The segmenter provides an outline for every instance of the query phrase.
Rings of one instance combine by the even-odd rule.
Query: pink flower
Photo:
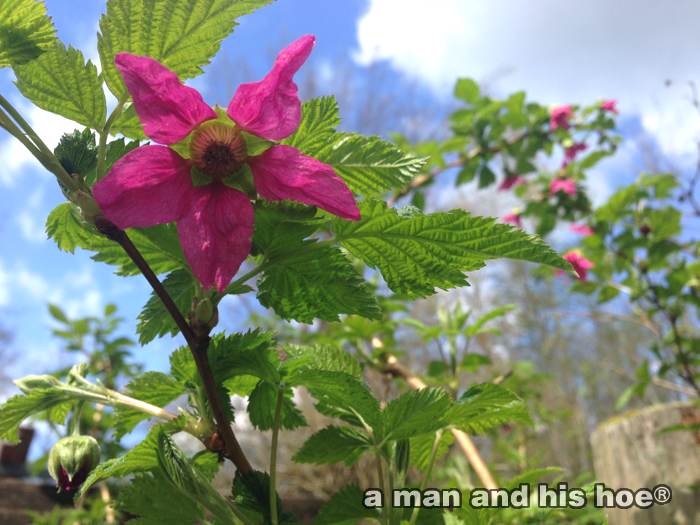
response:
[[[571,160],[572,162],[575,158],[578,152],[586,150],[588,148],[587,144],[583,143],[574,143],[572,146],[565,148],[565,162]]]
[[[617,100],[607,100],[602,102],[601,107],[602,110],[609,111],[615,114],[619,114],[619,112],[616,108],[615,105],[616,107]]]
[[[270,141],[278,141],[292,134],[300,124],[301,106],[293,76],[308,57],[315,44],[315,37],[308,35],[294,42],[279,54],[272,69],[262,81],[240,85],[225,112],[217,106],[219,112],[206,105],[197,91],[182,84],[173,72],[152,58],[124,53],[117,54],[115,62],[133,99],[133,104],[148,137],[162,144],[139,147],[115,163],[108,175],[93,187],[94,196],[104,215],[120,228],[144,227],[176,221],[184,255],[203,287],[208,289],[215,284],[221,294],[250,252],[254,223],[254,211],[249,197],[242,190],[253,191],[246,177],[252,175],[257,194],[271,201],[291,200],[318,207],[347,220],[360,221],[360,213],[352,193],[331,167],[303,154],[295,148],[285,145],[273,145],[258,155],[249,155],[244,133]],[[191,175],[195,168],[211,182],[194,187]]]
[[[551,130],[554,131],[560,126],[567,130],[571,127],[569,124],[568,119],[573,118],[572,108],[569,104],[564,106],[557,106],[551,110],[550,122]]]
[[[581,255],[580,251],[574,250],[562,256],[571,264],[578,275],[579,280],[585,284],[587,281],[587,269],[595,267],[595,264]],[[557,275],[563,274],[563,270],[558,270]]]
[[[521,220],[519,214],[512,212],[507,215],[502,219],[504,222],[516,225],[518,228],[522,228]]]
[[[504,180],[498,188],[499,191],[509,190],[513,185],[521,185],[526,184],[526,181],[522,178],[516,175],[517,176],[508,177]]]
[[[586,225],[581,225],[571,224],[570,227],[571,231],[575,232],[575,233],[584,235],[585,236],[589,236],[594,234],[595,232],[590,226]]]
[[[558,178],[552,180],[550,184],[550,194],[553,195],[559,191],[563,191],[573,197],[576,195],[577,191],[576,183],[572,180],[567,178],[563,179]]]

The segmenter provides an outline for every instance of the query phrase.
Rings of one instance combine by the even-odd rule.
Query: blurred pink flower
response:
[[[526,184],[526,181],[522,178],[516,175],[516,176],[509,177],[504,180],[498,188],[499,191],[509,190],[513,185],[521,185]]]
[[[565,148],[565,161],[574,160],[578,152],[586,150],[588,148],[587,144],[583,143],[574,143],[572,146]]]
[[[346,220],[360,221],[360,213],[351,190],[332,168],[288,145],[273,145],[258,155],[249,155],[244,132],[263,139],[278,141],[292,134],[300,124],[301,107],[293,77],[309,55],[315,44],[315,37],[307,35],[292,43],[279,54],[270,72],[260,81],[239,86],[224,115],[207,106],[198,91],[182,84],[176,74],[152,58],[124,53],[117,54],[115,62],[133,99],[134,107],[148,137],[162,145],[140,146],[115,163],[108,175],[93,187],[94,196],[104,215],[120,228],[144,227],[176,221],[184,255],[205,290],[215,285],[221,294],[250,252],[254,223],[254,211],[248,195],[223,182],[245,184],[245,164],[250,168],[257,193],[267,200],[278,201],[287,199],[317,206]],[[195,167],[212,181],[195,187],[190,174]],[[177,152],[168,145],[177,145]]]
[[[558,178],[552,180],[550,184],[550,194],[553,195],[557,193],[558,191],[562,191],[568,194],[572,197],[576,195],[577,191],[576,183],[572,180],[567,178],[563,179]]]
[[[619,112],[616,108],[616,106],[617,100],[605,100],[607,101],[603,101],[600,108],[606,111],[609,111],[615,114],[619,114]]]
[[[595,268],[595,264],[581,255],[580,251],[574,250],[562,256],[563,258],[569,262],[577,273],[581,282],[587,283],[587,269]],[[558,269],[557,276],[566,272]]]
[[[574,117],[572,111],[572,107],[569,105],[562,106],[557,106],[551,110],[550,119],[550,125],[553,132],[560,126],[567,130],[570,128],[569,119]]]
[[[581,225],[571,224],[570,227],[571,231],[585,236],[589,236],[594,234],[595,232],[590,226],[586,225]]]
[[[502,220],[507,223],[513,224],[517,226],[518,228],[522,228],[521,220],[519,214],[512,212],[505,216],[504,216]]]

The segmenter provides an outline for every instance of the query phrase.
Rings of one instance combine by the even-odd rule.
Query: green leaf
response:
[[[488,322],[499,317],[503,316],[508,312],[516,308],[516,305],[506,305],[492,310],[477,320],[477,322],[472,325],[467,327],[464,333],[468,337],[472,337],[480,333],[483,326]]]
[[[12,443],[18,443],[18,427],[26,418],[35,413],[41,412],[74,399],[74,395],[61,388],[50,388],[46,389],[37,389],[33,390],[27,395],[17,395],[11,398],[0,407],[0,440],[6,440]]]
[[[262,273],[258,281],[258,299],[265,308],[272,308],[279,317],[288,320],[292,319],[304,323],[312,323],[315,318],[331,322],[339,320],[339,314],[359,315],[369,319],[382,319],[382,313],[371,291],[348,259],[337,246],[323,246],[318,248],[281,259]]]
[[[95,483],[111,477],[121,478],[134,473],[151,471],[158,468],[158,437],[162,432],[173,433],[180,431],[187,423],[183,416],[169,423],[157,423],[150,431],[146,438],[123,456],[107,460],[96,467],[88,476],[75,497],[76,501]]]
[[[174,336],[179,333],[179,329],[172,317],[156,293],[152,292],[151,297],[138,317],[139,321],[135,332],[139,335],[139,341],[143,346],[157,337],[162,337],[167,334]],[[178,309],[186,319],[191,306],[195,293],[195,280],[188,271],[180,269],[172,272],[161,282],[175,303]]]
[[[370,520],[381,521],[381,508],[366,508],[364,504],[364,492],[360,487],[354,484],[349,484],[341,489],[330,498],[323,506],[313,521],[313,525],[353,525],[364,520]]]
[[[128,396],[162,408],[178,398],[186,392],[184,386],[170,376],[159,372],[147,372],[125,385],[131,392]],[[123,408],[118,408],[113,421],[114,433],[114,439],[119,440],[125,435],[131,432],[139,422],[150,418],[151,416],[138,410]]]
[[[270,523],[271,518],[270,507],[270,479],[267,473],[257,471],[253,471],[247,474],[242,474],[237,470],[233,483],[232,493],[234,502],[236,506],[262,515],[266,524]],[[279,523],[294,523],[299,522],[291,512],[283,511],[282,502],[277,493],[276,498],[276,509]]]
[[[106,101],[102,85],[102,76],[97,74],[97,69],[89,59],[86,63],[81,52],[69,45],[68,49],[57,39],[55,45],[37,59],[25,65],[14,68],[17,79],[15,83],[19,91],[28,99],[40,108],[62,116],[96,130],[100,130],[106,121]]]
[[[339,427],[331,425],[312,435],[293,456],[292,460],[298,463],[333,464],[343,461],[346,467],[354,464],[362,455],[366,451],[371,449],[373,444],[371,439],[364,431],[351,427]]]
[[[237,24],[235,19],[272,2],[271,0],[182,0],[175,3],[152,0],[107,0],[107,14],[102,16],[98,36],[98,48],[107,86],[118,99],[127,94],[126,87],[113,62],[117,53],[125,52],[154,58],[176,73],[181,80],[192,78],[202,73],[201,66],[208,65],[220,48],[221,41],[229,35]]]
[[[250,395],[247,408],[250,419],[254,427],[262,431],[270,430],[273,426],[276,407],[279,389],[273,385],[264,381],[260,381]],[[280,427],[289,430],[308,425],[305,418],[302,413],[295,405],[291,399],[292,395],[291,388],[284,392],[280,416]]]
[[[160,471],[154,471],[152,475],[140,473],[136,474],[130,485],[120,492],[115,504],[116,509],[141,517],[133,522],[139,525],[189,525],[193,523],[205,521],[205,514],[202,506],[190,498],[185,497],[171,485]]]
[[[384,422],[384,439],[390,438],[394,440],[404,439],[427,433],[432,433],[447,425],[442,419],[452,403],[449,395],[443,388],[431,387],[405,393],[388,403],[382,414]]]
[[[72,174],[78,173],[82,175],[95,167],[97,162],[97,156],[98,152],[96,144],[95,134],[91,132],[89,128],[86,128],[81,132],[77,130],[71,133],[63,135],[54,151],[55,155],[67,173]]]
[[[381,435],[383,428],[381,414],[377,400],[371,395],[369,388],[366,384],[343,372],[333,372],[317,370],[308,370],[293,377],[287,383],[287,387],[305,386],[311,395],[319,401],[316,405],[317,410],[326,415],[339,418],[353,425],[363,427],[368,426]]]
[[[273,258],[299,248],[315,241],[311,240],[303,241],[328,221],[323,218],[315,218],[316,208],[298,204],[289,201],[279,202],[272,202],[262,201],[255,204],[255,224],[252,242],[256,251],[269,259]]]
[[[5,0],[0,5],[0,68],[17,66],[35,60],[52,47],[55,41],[55,30],[50,18],[46,13],[45,3],[32,0]]]
[[[228,336],[224,333],[218,334],[211,339],[208,349],[208,357],[211,364],[215,381],[217,385],[237,375],[251,375],[272,383],[279,383],[281,376],[271,361],[278,358],[277,353],[270,348],[273,344],[270,340],[274,334],[257,329],[243,333],[237,333]]]
[[[49,303],[48,306],[50,314],[53,318],[69,326],[70,322],[65,314],[61,308],[55,305]]]
[[[222,465],[219,461],[219,456],[217,453],[211,452],[205,449],[195,454],[191,459],[191,464],[211,482],[219,471],[219,470]]]
[[[123,134],[126,137],[138,141],[145,140],[148,138],[143,131],[143,127],[132,103],[127,101],[124,105],[121,111],[114,121],[114,122],[110,130],[111,135]]]
[[[457,428],[472,435],[484,433],[487,429],[514,421],[520,421],[532,426],[533,424],[523,400],[506,388],[492,383],[471,386],[450,409],[445,416],[445,420]]]
[[[423,434],[410,439],[410,463],[418,469],[422,471],[427,469],[434,445],[437,433],[433,432],[428,434]],[[449,446],[453,443],[454,437],[451,432],[443,431],[438,448],[436,459],[437,462],[449,449]]]
[[[201,380],[197,370],[196,364],[190,350],[186,345],[175,350],[170,357],[171,370],[170,371],[171,375],[184,385],[188,387],[196,387],[201,385]]]
[[[492,364],[491,360],[487,357],[479,354],[469,353],[470,354],[465,354],[461,365],[463,370],[470,373],[476,373],[481,366],[488,365]]]
[[[303,153],[331,166],[353,191],[365,195],[374,195],[393,189],[402,187],[421,170],[427,159],[419,158],[401,151],[393,144],[376,137],[367,137],[355,134],[335,132],[333,128],[339,124],[338,107],[334,97],[324,97],[314,99],[303,104],[301,122],[296,132],[280,142],[298,149]]]
[[[467,285],[465,276],[462,272],[480,269],[485,265],[484,261],[501,257],[540,263],[569,272],[573,271],[571,265],[544,243],[540,237],[528,234],[509,225],[495,223],[494,218],[471,217],[469,213],[461,210],[426,215],[418,214],[412,217],[403,217],[394,209],[387,208],[386,202],[367,199],[360,206],[362,220],[358,222],[335,219],[333,229],[340,244],[372,268],[379,268],[391,291],[422,297],[435,293],[436,286],[443,289]]]
[[[470,104],[476,103],[479,97],[480,89],[478,85],[474,80],[467,78],[460,78],[455,85],[454,93],[455,97],[459,98]]]
[[[362,371],[356,359],[348,352],[331,344],[319,344],[312,346],[306,346],[286,344],[280,346],[287,356],[287,360],[282,365],[281,371],[289,376],[308,369],[344,372],[350,374],[358,380],[362,380]]]
[[[46,229],[49,238],[54,238],[61,250],[74,253],[76,246],[96,253],[91,258],[97,261],[120,267],[114,272],[118,275],[135,275],[141,273],[120,245],[97,232],[94,227],[84,222],[75,207],[67,202],[56,207],[47,218]],[[181,268],[190,268],[182,252],[175,224],[169,225],[158,225],[146,228],[132,228],[125,230],[132,241],[156,274],[164,273]]]
[[[508,490],[513,490],[519,488],[520,484],[525,483],[531,485],[539,480],[543,477],[549,474],[563,471],[563,469],[558,467],[548,467],[544,468],[527,471],[513,478],[503,487]]]

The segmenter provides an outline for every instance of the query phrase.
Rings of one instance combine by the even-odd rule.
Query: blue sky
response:
[[[187,82],[201,91],[207,103],[225,105],[236,87],[226,79],[235,77],[236,83],[259,80],[267,71],[280,48],[305,34],[314,34],[318,42],[308,63],[317,68],[330,86],[341,68],[350,68],[359,77],[367,74],[367,65],[378,59],[396,93],[418,85],[422,102],[449,105],[451,88],[458,76],[473,76],[497,96],[524,89],[530,98],[544,104],[592,103],[599,98],[619,98],[621,131],[631,139],[640,133],[648,134],[656,148],[683,169],[690,170],[695,160],[698,120],[687,100],[686,80],[700,80],[700,33],[694,28],[700,14],[699,3],[682,0],[670,4],[644,0],[589,0],[577,3],[554,0],[494,0],[487,3],[474,0],[433,0],[428,4],[419,0],[280,0],[244,18],[203,75]],[[90,260],[88,253],[79,250],[75,255],[59,252],[53,241],[46,240],[44,225],[47,214],[64,200],[55,181],[21,150],[19,145],[0,131],[0,309],[3,327],[14,333],[12,348],[19,358],[3,371],[12,377],[41,372],[69,362],[49,333],[53,325],[46,308],[47,301],[58,303],[75,317],[99,313],[107,302],[115,302],[126,319],[124,333],[133,337],[136,317],[151,291],[141,277],[124,278],[113,275],[113,268]],[[96,34],[104,3],[93,0],[45,0],[61,39],[97,62]],[[12,83],[12,70],[0,69],[0,92],[26,116],[52,149],[62,134],[74,128],[66,121],[37,109],[22,99]],[[600,201],[621,181],[629,179],[642,156],[630,139],[613,160],[605,160],[590,178],[596,200]],[[168,353],[181,341],[165,338],[138,351],[138,358],[150,370],[167,370]],[[240,328],[244,312],[231,301],[231,308],[222,307],[222,326],[229,330]],[[663,86],[667,77],[675,82],[669,89]],[[243,59],[251,66],[247,69],[238,67]],[[460,195],[474,191],[467,188]]]

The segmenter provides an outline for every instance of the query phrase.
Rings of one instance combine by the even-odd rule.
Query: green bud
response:
[[[54,377],[50,375],[30,375],[21,379],[13,381],[13,382],[23,393],[28,394],[33,390],[48,389],[60,386],[60,382]]]
[[[195,318],[211,328],[213,328],[218,322],[218,309],[213,304],[209,298],[205,298],[198,302],[195,308]]]
[[[51,476],[57,483],[59,490],[64,489],[69,491],[78,489],[85,481],[88,475],[100,462],[102,451],[97,441],[89,436],[74,435],[64,438],[56,443],[50,452],[48,462],[48,469]]]

